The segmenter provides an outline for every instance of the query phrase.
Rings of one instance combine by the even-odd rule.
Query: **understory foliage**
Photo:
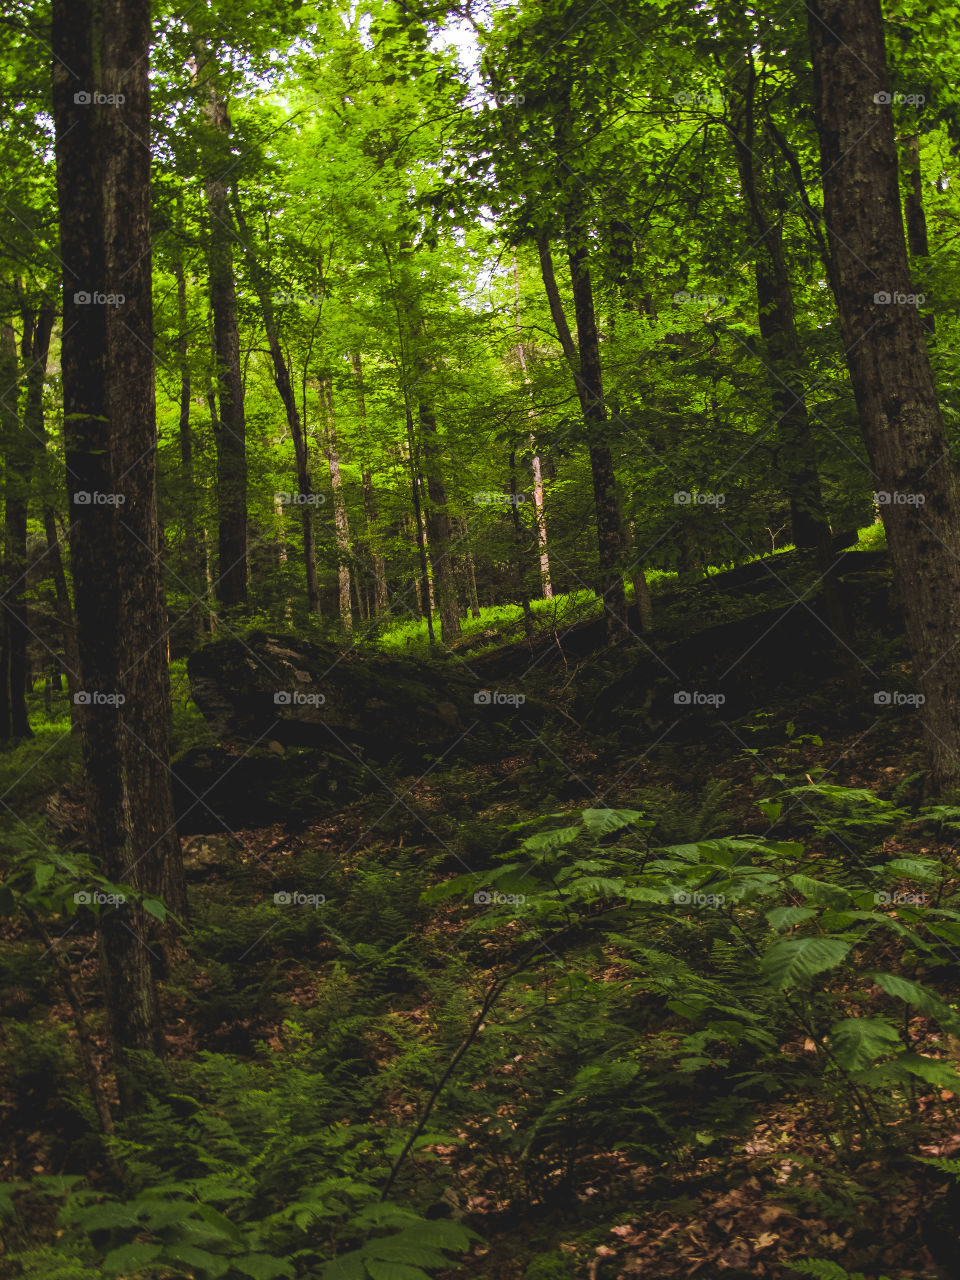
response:
[[[773,782],[759,807],[772,827],[765,835],[697,835],[689,798],[649,789],[650,809],[571,808],[502,826],[483,873],[429,875],[402,854],[351,873],[353,898],[327,929],[320,911],[307,912],[251,966],[243,954],[263,925],[251,911],[219,893],[200,908],[190,944],[194,964],[217,978],[215,991],[194,993],[202,1011],[239,1016],[219,1003],[237,975],[286,1014],[274,1036],[243,1054],[205,1050],[166,1065],[141,1063],[150,1099],[107,1141],[123,1186],[77,1173],[99,1142],[70,1046],[62,1037],[8,1040],[5,1065],[14,1089],[51,1114],[69,1113],[74,1151],[53,1151],[61,1171],[2,1185],[7,1247],[2,1274],[27,1277],[320,1277],[324,1280],[425,1280],[483,1243],[463,1221],[470,1187],[503,1206],[573,1205],[597,1167],[646,1169],[664,1187],[703,1161],[734,1153],[766,1106],[789,1099],[813,1117],[840,1172],[871,1160],[910,1161],[923,1098],[959,1096],[960,1011],[949,995],[960,940],[960,898],[950,860],[897,851],[921,838],[946,839],[960,823],[960,808],[941,804],[906,810],[864,788]],[[44,914],[61,911],[89,870],[60,857],[8,881],[5,905]],[[333,946],[311,998],[299,1011],[283,995],[277,960],[310,962]],[[715,785],[701,795],[702,826],[709,832],[719,795]],[[811,1276],[842,1276],[835,1263],[813,1260],[797,1267]],[[668,845],[654,834],[685,822],[688,839]],[[957,1161],[929,1161],[945,1186],[957,1171]],[[381,938],[363,942],[375,913],[385,921]],[[47,1224],[48,1244],[28,1243],[39,1222]]]

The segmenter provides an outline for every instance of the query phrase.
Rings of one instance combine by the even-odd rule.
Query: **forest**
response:
[[[7,0],[0,36],[0,1280],[960,1280],[960,482],[960,8],[939,0],[261,0]]]

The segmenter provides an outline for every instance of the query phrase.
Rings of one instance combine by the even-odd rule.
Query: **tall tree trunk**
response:
[[[448,643],[457,638],[461,633],[456,583],[451,553],[452,533],[447,494],[441,467],[438,429],[434,412],[428,398],[421,390],[418,394],[419,418],[421,430],[423,466],[426,482],[428,500],[426,514],[427,537],[433,569],[434,592],[441,623],[441,640]]]
[[[545,290],[558,337],[574,378],[585,426],[591,467],[597,527],[599,562],[598,591],[603,601],[609,639],[621,638],[626,624],[626,600],[621,568],[623,536],[612,456],[607,440],[607,415],[603,397],[602,374],[591,279],[584,250],[574,250],[569,257],[578,339],[575,345],[563,310],[547,236],[541,234],[537,241]]]
[[[478,597],[474,555],[469,539],[469,527],[466,519],[462,517],[458,519],[459,535],[466,548],[464,559],[466,574],[468,598],[471,616],[476,620],[480,617],[480,609]]]
[[[279,329],[267,274],[263,269],[244,216],[238,190],[234,188],[234,209],[242,240],[251,281],[258,298],[272,362],[274,382],[283,405],[295,452],[303,536],[303,545],[308,608],[311,613],[320,613],[320,596],[316,557],[316,543],[314,523],[314,498],[306,437],[302,426],[288,367],[280,342]]]
[[[829,526],[823,505],[815,447],[800,374],[805,362],[795,319],[793,292],[783,247],[783,214],[768,211],[766,193],[761,190],[756,174],[757,134],[755,115],[756,71],[751,53],[747,53],[744,86],[744,114],[742,132],[731,129],[742,185],[757,240],[754,267],[760,335],[765,347],[765,362],[776,421],[777,464],[780,480],[790,504],[793,543],[800,548],[818,548],[829,538]]]
[[[904,219],[907,237],[907,243],[911,260],[928,258],[930,253],[927,223],[923,198],[923,185],[918,133],[912,130],[901,141],[902,162],[907,178],[907,189],[904,201]],[[922,321],[931,343],[935,341],[935,317],[931,312],[921,310]]]
[[[186,586],[192,598],[187,612],[190,618],[188,633],[195,644],[201,643],[206,629],[203,602],[205,590],[205,567],[202,562],[201,546],[197,534],[197,492],[194,478],[192,429],[190,421],[191,377],[189,358],[187,291],[182,255],[182,243],[178,224],[173,269],[177,290],[178,327],[176,348],[180,370],[180,405],[178,427],[182,494],[183,558],[186,568]],[[178,201],[178,222],[180,210]]]
[[[904,608],[917,685],[925,700],[921,713],[929,757],[931,786],[937,790],[960,785],[960,570],[960,500],[934,386],[922,323],[916,307],[894,300],[912,293],[901,212],[896,142],[890,105],[876,103],[873,96],[889,87],[880,0],[807,0],[824,195],[824,214],[832,249],[836,296],[848,366],[877,490],[891,497],[882,508],[895,576]],[[923,506],[896,500],[922,494]],[[894,299],[884,304],[875,294]]]
[[[15,330],[8,321],[0,325],[0,438],[7,473],[4,480],[3,589],[0,614],[0,740],[25,736],[30,730],[15,732],[14,722],[26,723],[27,717],[22,669],[16,687],[11,678],[14,665],[13,650],[23,629],[21,612],[26,555],[26,523],[25,494],[21,494],[20,471],[18,456],[23,444],[18,411],[19,374]]]
[[[771,400],[776,421],[777,469],[790,506],[792,541],[800,548],[816,548],[830,536],[820,485],[815,446],[799,374],[801,355],[793,318],[792,292],[787,275],[760,254],[754,264],[760,336],[764,344]],[[777,245],[770,253],[782,261],[781,224],[777,221],[770,229],[770,241]]]
[[[339,619],[347,631],[352,629],[351,579],[350,563],[351,551],[349,523],[340,469],[333,398],[333,381],[331,375],[320,378],[319,391],[322,418],[324,422],[327,461],[331,483],[334,514],[335,538],[338,557],[339,603]]]
[[[72,502],[71,545],[82,681],[88,700],[81,713],[90,851],[108,878],[165,898],[174,911],[185,911],[185,886],[172,800],[167,734],[171,696],[163,649],[156,485],[156,452],[150,226],[150,0],[54,0],[52,8],[53,95],[64,305],[61,361],[64,403],[65,460],[69,492],[111,497],[113,501]],[[163,1048],[149,944],[155,940],[149,917],[135,898],[121,907],[102,911],[99,921],[101,980],[123,1104],[137,1096],[124,1051]],[[96,108],[76,102],[77,88],[94,87],[124,96],[122,107]],[[116,307],[83,300],[95,291],[124,297]]]
[[[22,429],[19,437],[21,445],[17,452],[23,505],[18,513],[19,529],[17,560],[24,565],[23,579],[17,599],[16,617],[11,612],[11,622],[15,622],[12,634],[10,678],[12,689],[24,684],[29,688],[28,655],[29,614],[24,594],[32,566],[27,566],[27,515],[29,494],[35,478],[42,475],[46,461],[43,397],[55,310],[52,305],[44,304],[38,309],[22,305],[22,356],[25,388]],[[20,719],[20,709],[14,700],[12,728],[15,736],[28,736],[30,731],[24,702]]]
[[[432,593],[426,547],[426,537],[422,510],[421,493],[422,484],[416,454],[412,415],[409,404],[409,392],[404,388],[407,442],[410,461],[411,486],[419,561],[420,575],[417,585],[417,601],[421,616],[426,618],[429,641],[432,647],[435,641]]]
[[[529,441],[531,452],[531,463],[536,530],[540,561],[540,573],[542,597],[546,599],[552,598],[552,592],[544,504],[544,491],[541,462],[535,439],[535,431],[531,430]],[[530,380],[525,346],[523,342],[520,315],[520,290],[518,260],[514,253],[513,266],[515,301],[515,325],[518,337],[516,349],[525,385],[529,388]],[[536,410],[532,407],[528,410],[531,421],[536,422]]]
[[[516,583],[523,615],[525,636],[529,639],[534,635],[534,623],[524,569],[524,556],[522,528],[519,511],[517,488],[516,461],[515,452],[511,451],[509,458],[509,493],[514,535],[514,560]]]
[[[74,697],[79,689],[79,657],[75,616],[71,601],[52,506],[44,507],[43,518],[47,551],[55,592],[57,615],[60,626],[64,655],[62,666],[67,682],[67,687],[70,699],[70,713],[76,729],[79,725],[80,711]]]
[[[207,122],[206,139],[208,146],[205,192],[208,215],[208,267],[214,326],[214,348],[219,412],[216,419],[217,481],[219,512],[219,556],[216,597],[226,607],[242,607],[247,601],[247,472],[243,383],[239,339],[239,323],[232,250],[233,230],[227,184],[220,175],[228,168],[230,123],[225,98],[211,80],[205,112]]]
[[[388,605],[388,593],[385,561],[379,546],[379,513],[377,497],[374,487],[371,468],[365,466],[362,471],[362,487],[367,536],[374,579],[375,616],[383,613]],[[362,362],[360,352],[351,352],[351,366],[355,382],[359,415],[363,423],[366,418],[366,405],[363,384]]]

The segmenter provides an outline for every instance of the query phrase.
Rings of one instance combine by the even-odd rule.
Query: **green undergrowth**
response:
[[[731,788],[716,780],[691,793],[667,786],[636,788],[631,808],[570,807],[514,820],[476,818],[457,849],[359,850],[345,859],[309,846],[290,857],[278,879],[248,861],[197,887],[184,964],[165,980],[165,1001],[201,1039],[163,1066],[147,1056],[135,1064],[148,1103],[107,1142],[122,1178],[90,1173],[102,1144],[69,1035],[34,1012],[4,1025],[3,1067],[14,1101],[61,1135],[47,1154],[50,1172],[5,1182],[0,1196],[7,1244],[0,1276],[63,1279],[92,1275],[167,1278],[318,1277],[322,1280],[417,1280],[456,1272],[496,1222],[467,1204],[472,1195],[539,1217],[541,1248],[528,1258],[530,1276],[576,1274],[613,1224],[640,1219],[654,1202],[691,1214],[696,1204],[683,1189],[704,1162],[731,1164],[768,1107],[794,1107],[816,1119],[819,1147],[781,1183],[777,1201],[800,1213],[819,1183],[840,1214],[865,1211],[859,1170],[885,1166],[950,1183],[953,1170],[924,1168],[912,1158],[935,1109],[955,1126],[960,1011],[955,1000],[960,921],[954,846],[960,808],[904,805],[866,789],[795,781],[802,769],[766,779],[759,834],[738,834],[730,821]],[[72,901],[73,877],[89,869],[55,860],[49,870],[25,849],[5,905],[46,915],[57,928],[90,920]],[[880,1242],[841,1261],[867,1270],[880,1260]],[[586,1252],[556,1254],[551,1219]],[[28,986],[44,981],[44,964],[19,976]],[[470,1274],[486,1275],[478,1253]]]

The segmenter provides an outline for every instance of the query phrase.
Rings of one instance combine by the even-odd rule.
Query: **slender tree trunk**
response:
[[[458,520],[459,534],[467,549],[464,556],[467,584],[467,590],[471,615],[475,619],[480,618],[480,608],[478,598],[474,555],[469,540],[469,529],[466,519],[462,517]]]
[[[379,547],[379,514],[377,496],[374,489],[371,468],[365,467],[362,472],[362,490],[368,542],[374,578],[375,616],[383,613],[388,605],[388,592],[385,561]],[[351,352],[351,366],[355,381],[358,409],[361,422],[365,422],[366,412],[361,355],[357,352]]]
[[[318,614],[320,596],[316,557],[316,543],[314,523],[314,502],[306,436],[301,421],[287,363],[280,342],[279,330],[267,275],[262,267],[244,215],[238,191],[234,188],[234,209],[245,252],[250,278],[259,301],[272,363],[274,382],[284,407],[287,422],[294,445],[300,501],[308,608],[311,613]]]
[[[523,538],[517,490],[516,460],[515,452],[511,451],[509,458],[509,492],[514,534],[514,560],[517,589],[523,614],[525,636],[529,639],[534,635],[534,622],[525,578],[524,567]]]
[[[908,185],[904,203],[904,218],[909,252],[911,260],[928,258],[930,254],[928,231],[923,196],[923,185],[918,134],[914,131],[909,133],[902,139],[901,162],[906,173]],[[935,318],[932,312],[921,310],[922,321],[931,344],[935,341]]]
[[[143,0],[54,0],[52,11],[53,95],[64,305],[62,368],[66,473],[69,492],[107,495],[113,501],[72,502],[71,547],[83,691],[82,730],[88,817],[88,846],[106,876],[163,898],[177,912],[185,911],[185,888],[172,799],[167,738],[171,696],[162,645],[162,606],[158,544],[150,215],[149,1]],[[129,1105],[137,1093],[123,1051],[162,1049],[150,943],[156,939],[148,916],[136,898],[99,916],[101,980],[123,1104]],[[122,108],[94,108],[75,101],[78,85],[123,95]],[[124,297],[115,307],[83,300],[95,291]]]
[[[214,326],[214,346],[219,412],[216,419],[217,483],[219,510],[219,556],[216,598],[226,607],[240,607],[246,604],[248,568],[247,531],[247,474],[244,397],[239,338],[239,323],[232,250],[233,230],[227,184],[220,175],[231,165],[228,147],[230,128],[226,99],[211,82],[206,110],[208,154],[205,192],[208,214],[208,267]]]
[[[569,254],[578,338],[575,346],[564,312],[558,289],[548,239],[541,235],[537,241],[545,290],[559,340],[574,377],[585,426],[592,474],[599,554],[599,593],[603,599],[609,639],[621,638],[626,624],[626,601],[621,568],[623,537],[612,455],[606,440],[607,418],[603,395],[601,366],[591,279],[583,249]]]
[[[451,521],[448,511],[448,499],[441,468],[438,429],[432,406],[421,391],[418,398],[422,445],[423,467],[426,479],[428,502],[426,513],[427,537],[433,569],[434,592],[441,623],[441,640],[448,643],[457,638],[461,632],[456,584],[451,553],[452,541]]]
[[[26,592],[28,573],[27,542],[27,517],[31,479],[37,454],[37,442],[32,435],[38,409],[42,415],[42,392],[53,312],[44,310],[39,317],[29,308],[22,308],[23,329],[22,352],[26,393],[22,423],[18,410],[19,375],[15,335],[12,325],[4,324],[0,336],[0,357],[3,367],[2,378],[5,476],[4,481],[4,529],[3,552],[5,586],[2,598],[3,645],[0,649],[0,680],[3,690],[0,700],[0,737],[17,739],[32,736],[27,710],[29,625]],[[35,363],[42,353],[42,367]]]
[[[806,364],[796,326],[793,292],[783,247],[783,216],[768,212],[765,194],[761,192],[756,173],[757,135],[755,116],[756,71],[751,54],[747,56],[744,89],[744,117],[742,133],[731,129],[742,185],[757,239],[754,268],[760,333],[765,349],[765,363],[776,422],[777,466],[791,509],[792,536],[795,546],[814,549],[830,538],[829,527],[823,504],[815,448],[800,373]]]
[[[320,379],[319,390],[321,412],[325,427],[326,453],[332,489],[336,543],[339,566],[339,615],[341,623],[347,631],[352,629],[351,578],[350,566],[351,548],[348,516],[340,469],[334,410],[332,377],[326,376]]]
[[[178,226],[173,268],[177,291],[178,330],[176,348],[180,370],[180,404],[178,431],[182,493],[183,557],[186,568],[186,586],[193,597],[188,607],[189,621],[188,632],[194,643],[201,644],[205,631],[205,609],[202,605],[205,588],[205,573],[197,531],[197,510],[198,500],[193,467],[193,442],[190,418],[191,394],[191,375],[189,361],[189,328],[186,281]]]
[[[5,322],[0,327],[0,438],[7,470],[4,483],[3,588],[0,616],[0,739],[5,740],[26,735],[14,731],[14,720],[27,719],[22,673],[17,687],[12,683],[13,655],[15,632],[22,629],[19,617],[19,604],[22,600],[22,584],[26,554],[26,508],[19,519],[22,502],[17,454],[22,446],[18,407],[19,375],[15,332],[12,324]],[[22,533],[23,537],[22,565],[18,555]]]
[[[410,472],[416,536],[420,568],[420,576],[417,592],[418,607],[422,616],[426,617],[429,641],[432,646],[435,641],[432,594],[421,500],[421,483],[416,455],[412,416],[409,405],[408,394],[404,387],[407,438],[410,461]]]
[[[540,457],[536,446],[535,431],[531,430],[529,438],[536,528],[540,562],[540,574],[542,597],[548,599],[552,597],[546,523],[544,508],[544,490]],[[518,260],[514,253],[513,265],[515,300],[515,324],[518,336],[517,353],[525,384],[529,388],[530,380],[525,347],[523,342],[520,318],[520,292]],[[531,405],[529,416],[532,422],[536,423],[536,412]]]
[[[960,500],[934,386],[923,327],[916,307],[895,300],[912,292],[901,213],[896,145],[890,104],[875,103],[874,95],[889,88],[880,0],[807,0],[824,195],[824,216],[830,239],[841,329],[860,420],[878,491],[890,496],[882,508],[895,576],[903,605],[918,689],[926,699],[920,713],[926,736],[933,790],[960,785]]]
[[[45,506],[43,516],[47,553],[54,585],[58,620],[60,625],[64,656],[62,666],[66,678],[70,701],[71,717],[76,728],[79,724],[80,711],[74,696],[79,689],[79,658],[75,617],[70,597],[62,555],[52,507]]]

